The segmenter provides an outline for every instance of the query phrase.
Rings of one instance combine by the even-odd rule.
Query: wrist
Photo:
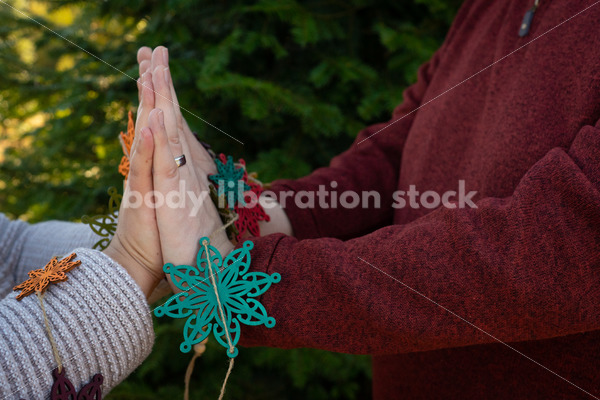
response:
[[[147,268],[142,265],[122,249],[112,244],[112,242],[107,248],[103,250],[103,253],[110,257],[111,259],[121,265],[136,283],[142,291],[147,300],[153,291],[160,281],[160,278],[155,276],[148,271]]]
[[[214,239],[211,240],[211,245],[218,249],[218,250],[223,257],[226,257],[235,247],[231,241],[229,240],[225,231],[221,231],[219,234],[215,235]]]
[[[269,221],[258,221],[261,236],[266,236],[275,233],[283,233],[289,236],[293,236],[293,231],[291,223],[285,211],[278,201],[269,196],[264,195],[264,192],[259,199],[260,204],[263,208],[269,217]]]

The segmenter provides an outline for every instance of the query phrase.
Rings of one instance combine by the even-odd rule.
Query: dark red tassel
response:
[[[70,381],[65,375],[65,371],[64,366],[60,372],[58,367],[51,372],[54,378],[54,381],[51,392],[51,400],[76,400],[77,393],[73,385]]]
[[[61,371],[57,368],[52,371],[54,379],[50,396],[51,400],[102,400],[101,386],[103,382],[103,377],[100,373],[94,375],[91,382],[82,387],[78,394],[70,380],[65,375],[64,366]]]
[[[96,374],[92,379],[92,381],[83,387],[78,393],[77,400],[101,400],[102,398],[101,390],[101,386],[103,382],[103,376],[100,374]]]

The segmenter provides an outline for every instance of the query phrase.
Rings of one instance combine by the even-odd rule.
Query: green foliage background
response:
[[[117,167],[122,153],[116,135],[126,128],[126,112],[136,107],[136,49],[143,45],[165,45],[170,49],[171,69],[181,105],[243,142],[243,146],[190,114],[183,113],[192,128],[217,150],[245,158],[263,181],[303,176],[349,146],[358,131],[366,125],[388,119],[393,107],[401,101],[403,89],[415,80],[417,67],[440,45],[461,0],[298,1],[292,0],[230,1],[180,0],[41,1],[13,0],[8,3],[104,61],[90,55],[7,6],[0,3],[0,211],[33,222],[51,219],[77,220],[83,215],[105,212],[108,186],[121,186]],[[364,399],[370,397],[370,362],[368,358],[313,350],[242,349],[228,388],[227,399]],[[189,356],[178,353],[180,322],[160,320],[156,321],[157,341],[154,352],[138,371],[110,394],[110,399],[148,399],[179,398]],[[198,362],[191,398],[216,398],[227,367],[226,354],[213,344]]]

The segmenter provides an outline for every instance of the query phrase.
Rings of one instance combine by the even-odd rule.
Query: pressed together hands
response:
[[[137,207],[123,207],[130,195],[135,191],[143,196],[149,193],[159,193],[165,196],[169,193],[183,188],[185,193],[190,191],[199,196],[208,189],[208,175],[216,173],[215,164],[206,150],[195,138],[181,114],[168,66],[168,50],[162,46],[152,50],[145,46],[138,51],[138,58],[140,77],[138,81],[139,101],[135,130],[135,136],[130,153],[130,168],[115,236],[104,252],[125,268],[148,297],[164,277],[163,268],[164,263],[193,265],[199,245],[198,240],[204,236],[210,237],[211,243],[224,255],[233,250],[233,244],[228,240],[216,207],[210,199],[202,201],[200,211],[192,217],[192,208],[198,206],[187,200],[182,208],[163,206],[151,207],[144,202]],[[182,155],[186,156],[186,164],[179,166],[174,159]]]

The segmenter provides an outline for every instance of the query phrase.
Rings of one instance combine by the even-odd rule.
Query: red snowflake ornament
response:
[[[246,232],[253,236],[260,236],[260,228],[258,224],[259,221],[270,221],[270,217],[266,213],[258,201],[263,190],[262,186],[260,184],[249,178],[244,160],[239,158],[239,162],[243,167],[245,172],[244,173],[243,180],[250,186],[250,190],[245,193],[244,198],[246,206],[241,207],[236,205],[233,210],[238,214],[238,218],[234,223],[238,232],[236,239],[239,243]],[[256,203],[253,207],[249,207],[246,205]]]

